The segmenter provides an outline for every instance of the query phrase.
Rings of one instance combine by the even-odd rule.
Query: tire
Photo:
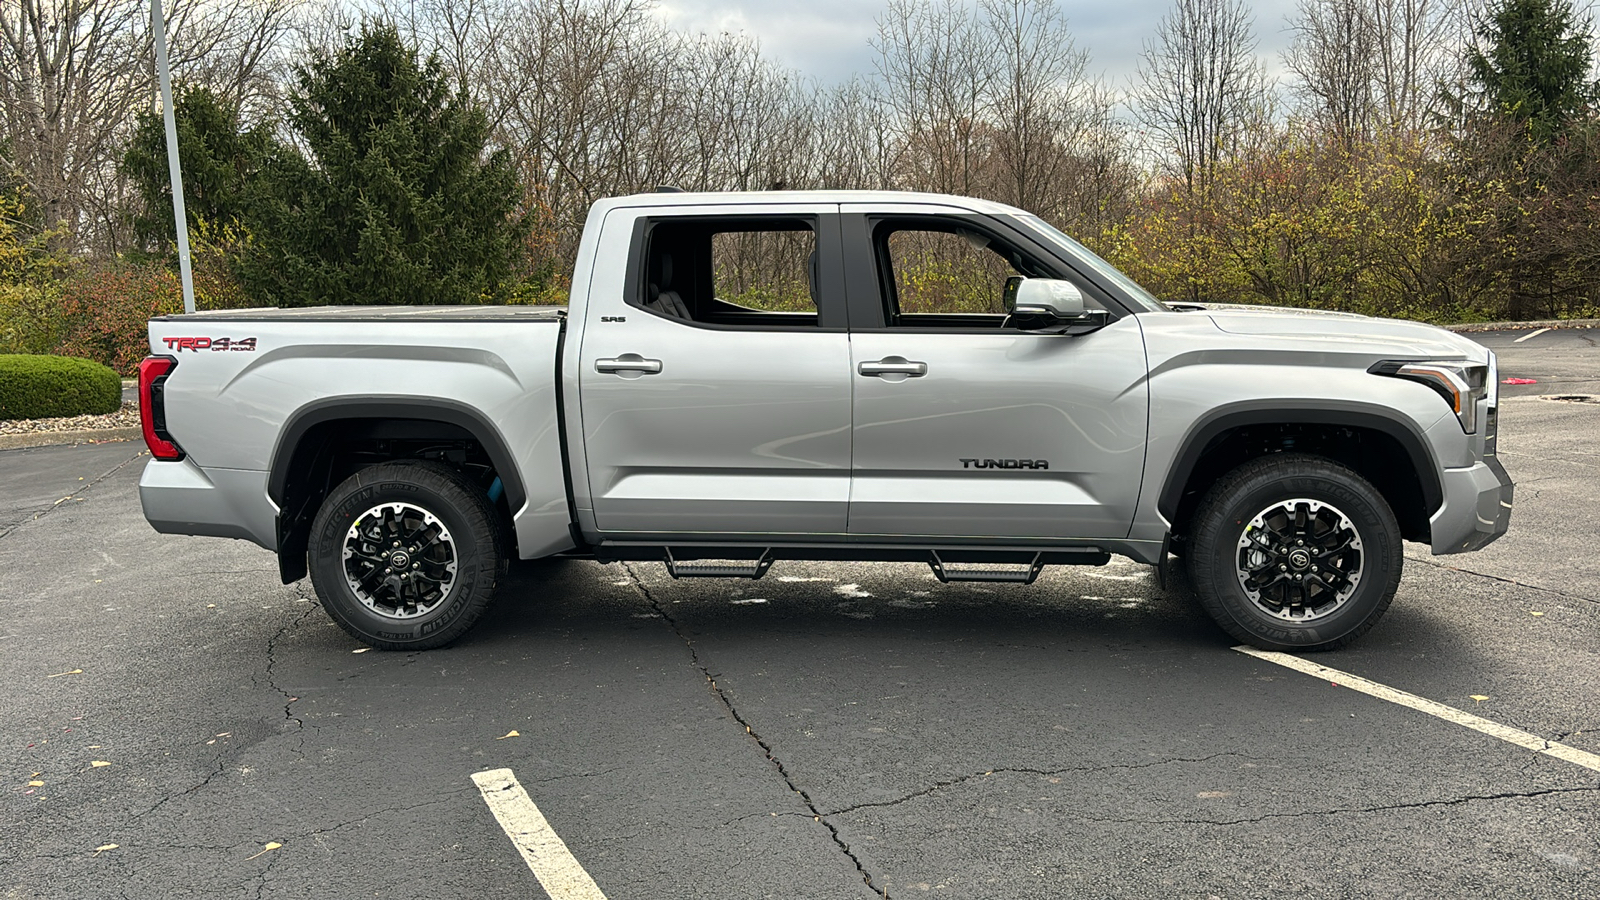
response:
[[[1204,497],[1195,515],[1187,560],[1191,582],[1203,608],[1230,636],[1258,648],[1282,651],[1319,651],[1344,647],[1371,629],[1387,609],[1397,589],[1403,565],[1402,540],[1394,514],[1378,491],[1355,471],[1325,458],[1300,454],[1277,454],[1247,462],[1221,478]]]
[[[382,650],[423,650],[447,645],[469,630],[487,607],[508,566],[505,539],[487,496],[450,467],[425,460],[380,464],[359,471],[333,489],[314,517],[309,542],[309,571],[315,590],[329,616],[355,639]]]

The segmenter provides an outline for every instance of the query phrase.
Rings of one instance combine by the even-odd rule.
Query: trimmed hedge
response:
[[[116,412],[122,405],[122,389],[120,376],[108,366],[81,358],[46,355],[0,355],[0,419],[50,418]]]

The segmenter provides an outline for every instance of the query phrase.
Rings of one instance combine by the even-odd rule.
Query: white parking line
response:
[[[1383,700],[1402,705],[1480,732],[1521,747],[1600,772],[1600,756],[1559,743],[1548,741],[1536,735],[1469,714],[1448,706],[1339,670],[1317,664],[1292,655],[1240,645],[1233,650],[1349,688]]]
[[[1550,327],[1543,327],[1518,338],[1514,339],[1513,343],[1520,343],[1526,341],[1539,335],[1552,330]]]
[[[488,806],[551,900],[606,900],[605,896],[546,820],[509,768],[503,768],[475,773],[471,776]]]

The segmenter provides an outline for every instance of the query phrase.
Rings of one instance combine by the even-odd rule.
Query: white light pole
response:
[[[163,112],[176,231],[183,299],[185,313],[195,313],[195,304],[183,187],[177,140],[170,68],[161,0],[151,0],[151,15]]]

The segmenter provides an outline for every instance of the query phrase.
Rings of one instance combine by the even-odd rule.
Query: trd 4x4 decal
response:
[[[167,337],[162,339],[167,347],[179,351],[186,350],[199,351],[203,350],[220,351],[241,351],[252,352],[256,350],[257,338],[253,337],[239,339],[202,337]]]

